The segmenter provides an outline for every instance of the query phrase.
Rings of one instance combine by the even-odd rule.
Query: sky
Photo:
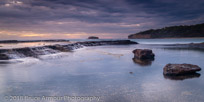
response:
[[[204,0],[0,0],[0,40],[10,40],[33,39],[83,39],[89,36],[97,36],[101,38],[108,39],[120,39],[127,38],[128,34],[133,34],[144,30],[161,28],[163,27],[177,25],[188,25],[195,24],[204,23]]]

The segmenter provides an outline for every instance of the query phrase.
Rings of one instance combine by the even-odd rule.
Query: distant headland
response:
[[[146,39],[163,38],[195,38],[204,37],[204,23],[200,24],[192,25],[186,25],[174,26],[166,27],[159,29],[152,29],[144,31],[134,34],[129,35],[128,38],[131,39]]]

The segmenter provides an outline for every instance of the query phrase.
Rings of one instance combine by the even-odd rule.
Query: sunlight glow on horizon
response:
[[[12,31],[0,31],[0,40],[19,40],[36,39],[85,39],[89,37],[90,36],[96,36],[102,39],[110,39],[114,38],[114,34],[97,33],[93,34],[83,32],[73,33],[38,33],[27,31],[22,31],[18,32]]]

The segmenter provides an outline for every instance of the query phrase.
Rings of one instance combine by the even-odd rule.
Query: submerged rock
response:
[[[150,59],[154,60],[155,54],[151,51],[153,50],[147,49],[136,49],[132,52],[134,53],[134,58],[141,59],[141,60]]]
[[[131,74],[133,74],[133,72],[128,72]]]
[[[98,39],[100,38],[95,36],[92,36],[88,37],[88,39]]]
[[[191,64],[167,64],[163,69],[163,74],[166,75],[179,75],[192,74],[196,72],[196,71],[200,71],[201,69],[199,66]]]

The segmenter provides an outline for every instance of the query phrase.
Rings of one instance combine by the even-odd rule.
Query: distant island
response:
[[[88,39],[98,39],[100,38],[95,36],[92,36],[88,37]]]
[[[134,34],[129,35],[128,38],[131,39],[143,39],[160,38],[191,38],[204,37],[204,23],[200,24],[192,25],[186,26],[188,25],[175,26],[167,27],[159,29],[152,29],[144,31]]]

